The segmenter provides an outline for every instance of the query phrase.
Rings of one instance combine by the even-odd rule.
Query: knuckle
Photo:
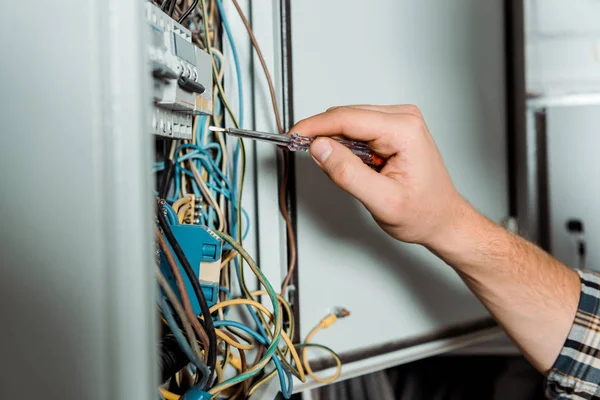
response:
[[[413,114],[407,114],[409,115],[404,115],[401,117],[404,124],[405,124],[409,131],[412,131],[417,132],[422,130],[424,126],[424,122],[423,118]]]
[[[349,111],[350,109],[349,107],[345,106],[334,106],[336,107],[332,107],[326,112],[336,115],[343,115]]]
[[[411,104],[405,105],[407,113],[414,115],[418,117],[422,117],[422,115],[421,111],[418,106]]]

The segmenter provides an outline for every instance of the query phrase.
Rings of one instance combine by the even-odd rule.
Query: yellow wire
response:
[[[252,350],[256,347],[252,344],[250,345],[246,345],[239,343],[236,342],[228,336],[219,330],[215,330],[217,336],[231,346],[242,350]]]
[[[186,203],[191,202],[192,199],[191,196],[186,196],[182,197],[173,203],[172,207],[175,212],[178,213],[179,209],[182,205]]]
[[[278,299],[281,304],[285,309],[289,317],[293,318],[293,314],[291,308],[289,304],[280,294],[276,294],[277,299]],[[255,291],[250,293],[250,296],[254,297],[264,295],[268,295],[268,292],[265,290],[258,290],[260,291]]]
[[[271,379],[277,374],[277,370],[273,370],[267,375],[259,382],[254,385],[254,386],[250,388],[247,395],[250,396],[260,387],[270,380]]]
[[[276,376],[278,370],[273,370],[272,372],[265,376],[259,381],[254,384],[250,389],[248,393],[249,396],[255,392],[258,388]],[[298,359],[297,351],[294,346],[291,347],[287,346],[286,351],[288,348],[291,353],[298,370],[299,375],[302,376],[302,381],[305,382],[305,372],[303,368],[302,364]],[[293,333],[293,316],[291,308],[289,304],[281,295],[277,295],[278,299],[286,310],[290,319],[290,334],[289,332],[290,340]],[[268,293],[263,290],[250,293],[251,296],[255,296],[264,295]],[[270,328],[266,327],[266,329],[268,333]]]
[[[221,308],[236,305],[249,305],[255,307],[266,315],[272,321],[274,318],[273,314],[262,304],[254,300],[241,298],[221,302],[210,308],[210,312],[211,314]],[[296,364],[301,380],[305,382],[305,373],[299,356],[292,342],[286,332],[282,330],[281,337],[290,350],[293,359]],[[258,291],[251,294],[254,296],[261,294],[267,294],[267,291]],[[279,295],[277,295],[278,300],[285,302],[285,300]],[[271,333],[268,329],[267,332]]]
[[[232,121],[233,125],[237,128],[239,128],[239,124],[225,95],[225,92],[221,83],[218,78],[218,69],[214,58],[212,46],[210,40],[210,35],[206,35],[206,47],[208,52],[211,56],[212,61],[213,65],[213,73],[219,94],[226,109]],[[204,0],[200,0],[201,8],[202,15],[205,20],[208,20],[207,15],[206,4]]]
[[[223,370],[221,367],[219,362],[217,362],[215,366],[215,370],[217,377],[217,384],[223,382],[225,379],[225,375]]]
[[[180,396],[165,389],[166,388],[159,387],[159,389],[161,393],[165,398],[167,400],[180,400]]]
[[[199,115],[195,115],[197,116],[194,116],[192,130],[192,136],[191,143],[195,144],[196,142],[197,126],[199,119]]]
[[[223,269],[231,260],[237,256],[237,253],[235,252],[231,252],[222,260],[221,267],[219,268]]]
[[[184,223],[185,217],[186,217],[186,213],[191,209],[190,204],[184,204],[179,210],[177,213],[178,219],[180,223]]]
[[[309,365],[307,352],[308,348],[304,347],[302,350],[302,359],[304,367],[307,373],[311,378],[317,382],[325,384],[331,383],[335,381],[340,376],[342,368],[342,363],[338,356],[334,353],[332,353],[336,362],[337,366],[336,373],[332,376],[328,378],[321,378],[316,375],[315,374]],[[309,344],[312,339],[317,332],[322,328],[326,327],[323,320],[316,326],[311,330],[304,342],[305,344]]]
[[[171,144],[171,148],[169,153],[170,155],[170,159],[173,161],[176,148],[176,140],[173,140]]]
[[[222,232],[225,227],[225,220],[223,212],[216,201],[212,195],[210,191],[204,182],[195,164],[191,163],[190,166],[193,174],[202,192],[206,197],[215,210],[219,221],[219,224],[217,230]]]

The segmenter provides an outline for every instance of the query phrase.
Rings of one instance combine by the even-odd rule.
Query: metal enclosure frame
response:
[[[3,122],[3,142],[0,148],[0,197],[2,205],[0,303],[3,322],[1,349],[4,374],[9,374],[0,387],[0,398],[125,399],[148,399],[156,397],[156,327],[151,230],[151,150],[148,119],[150,106],[149,77],[144,46],[146,31],[142,2],[137,0],[68,0],[60,2],[9,2],[1,13],[0,42],[5,49],[12,48],[12,56],[3,59],[2,87],[0,115]]]

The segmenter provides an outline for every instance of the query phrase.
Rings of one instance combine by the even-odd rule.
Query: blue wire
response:
[[[231,298],[231,294],[229,290],[223,286],[220,286],[218,290],[224,293],[225,293],[226,299],[227,300],[229,300]],[[228,305],[223,311],[223,316],[225,317],[228,315],[230,308]]]
[[[222,286],[221,287],[220,285],[219,290],[225,293],[227,299],[230,299],[231,298],[231,294],[229,290],[226,288]]]
[[[250,218],[248,214],[244,208],[242,208],[242,215],[245,217],[246,221],[246,226],[242,236],[243,240],[245,240],[249,232],[250,228]]]
[[[225,198],[233,203],[233,201],[234,197],[230,191],[224,190],[212,184],[208,183],[207,186],[214,191],[225,196]],[[246,210],[242,207],[242,214],[246,221],[246,225],[243,234],[242,238],[246,240],[250,227],[250,219]],[[187,169],[176,165],[176,173],[177,171],[176,179],[180,179],[179,172],[184,172],[187,176],[193,177],[193,173]],[[191,180],[194,193],[196,196],[200,196],[201,192],[196,183],[195,180]],[[168,214],[172,213],[173,215],[174,221],[179,221],[173,209],[169,206],[167,209]],[[230,221],[233,229],[237,225],[237,221]],[[235,212],[237,209],[237,204],[234,203],[233,206],[234,210],[233,214],[238,214]],[[174,198],[167,201],[173,202],[178,200]],[[180,183],[176,183],[176,188],[180,188]],[[226,185],[231,183],[226,179]],[[159,165],[164,163],[155,163]],[[154,192],[157,196],[158,193]]]
[[[221,160],[221,151],[219,146],[215,143],[211,143],[204,146],[201,146],[193,144],[185,144],[179,147],[186,146],[193,146],[196,150],[181,156],[177,155],[180,153],[176,153],[176,158],[179,162],[184,161],[190,158],[189,156],[200,153],[206,154],[204,155],[209,156],[208,150],[212,149],[216,149],[217,151],[215,155],[216,161],[213,161],[218,164]]]
[[[172,207],[168,204],[166,204],[165,203],[164,208],[167,212],[167,217],[171,225],[179,225],[179,221],[177,216],[175,212]]]
[[[203,115],[204,116],[200,116],[199,122],[197,126],[196,144],[199,145],[203,144],[204,140],[205,131],[204,129],[206,121],[208,117]]]
[[[261,335],[267,337],[266,331],[265,330],[260,321],[256,312],[252,306],[248,305],[246,307],[248,310],[258,329]],[[234,260],[234,262],[236,273],[237,278],[240,285],[240,289],[242,290],[241,279],[241,275],[240,271],[241,267],[237,258],[237,256]]]
[[[293,380],[290,371],[282,367],[281,363],[277,356],[273,355],[272,359],[279,376],[280,383],[283,395],[286,399],[290,399],[293,389]],[[245,332],[254,338],[260,343],[269,347],[269,343],[265,336],[260,334],[248,327],[236,321],[215,321],[214,323],[215,327],[221,327],[221,326],[237,328]],[[285,377],[288,377],[288,386],[285,382]]]
[[[239,113],[239,124],[242,128],[244,124],[243,91],[243,86],[241,68],[237,49],[221,0],[216,1],[221,17],[222,24],[231,48],[236,74],[238,91]],[[237,189],[238,185],[237,172],[238,167],[237,164],[240,148],[239,141],[234,152],[233,165],[234,177],[232,180],[232,192],[236,196],[232,195],[232,201],[235,205],[237,202]],[[232,227],[232,233],[238,232],[235,228],[239,221],[234,221],[238,214],[234,212],[229,223]],[[247,235],[247,231],[242,237],[243,239]],[[246,228],[249,230],[249,223]],[[236,233],[234,237],[238,236]]]
[[[184,336],[176,322],[173,316],[173,311],[163,296],[159,295],[157,300],[165,318],[170,328],[183,352],[184,352],[193,365],[201,371],[201,378],[197,385],[203,390],[207,385],[210,372],[206,365],[195,357],[189,343]]]
[[[190,144],[183,144],[176,149],[174,162],[176,165],[185,157],[185,159],[190,159],[197,158],[200,154],[188,154],[182,157],[178,157],[179,151],[184,148],[192,148],[206,154],[206,157],[201,157],[199,160],[206,161],[208,166],[223,180],[226,185],[231,186],[230,182],[227,178],[221,171],[217,164],[218,158],[216,162],[209,157],[208,156],[209,153],[201,147],[196,145]],[[208,172],[211,173],[211,171]]]
[[[239,106],[238,114],[239,124],[242,128],[244,119],[243,104],[243,91],[242,76],[238,54],[236,46],[223,8],[221,0],[217,0],[217,4],[221,18],[222,23],[231,48],[233,58],[237,77],[238,94]]]
[[[231,198],[231,196],[228,190],[224,190],[213,184],[209,182],[205,185],[213,191],[224,196],[226,198],[224,199],[230,200]]]

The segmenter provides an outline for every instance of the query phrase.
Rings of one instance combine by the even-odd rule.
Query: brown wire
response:
[[[291,280],[296,264],[297,253],[295,235],[291,219],[287,205],[286,197],[289,178],[289,171],[288,164],[286,161],[281,185],[279,201],[280,203],[280,210],[285,221],[288,238],[289,253],[289,260],[288,271],[282,285],[281,292],[284,296],[285,291]],[[267,67],[266,63],[259,45],[254,35],[251,27],[240,6],[236,0],[232,1],[249,35],[252,44],[256,52],[268,83],[271,99],[273,109],[279,134],[285,134],[277,103],[274,85]]]
[[[237,350],[238,350],[240,356],[241,366],[241,373],[244,373],[248,368],[247,362],[244,350],[238,348]],[[222,333],[229,337],[234,341],[239,344],[240,343],[238,339],[234,335],[229,332],[225,330],[221,330]],[[245,393],[249,390],[249,386],[250,382],[248,380],[244,380],[246,381],[241,382],[242,392]]]
[[[257,352],[256,357],[253,364],[250,366],[253,366],[257,364],[261,359],[265,351],[265,347],[257,342]],[[248,382],[249,387],[260,379],[261,378],[257,375],[247,380]],[[246,393],[248,392],[243,392]]]
[[[184,309],[187,317],[203,345],[205,362],[208,362],[208,351],[210,340],[205,330],[196,317],[191,306],[191,304],[181,273],[172,252],[158,228],[155,226],[155,235],[159,245],[162,250],[175,278],[176,284],[181,296]]]
[[[289,165],[287,161],[287,156],[283,155],[285,160],[284,165],[284,176],[283,174],[280,195],[280,207],[282,215],[286,223],[286,228],[288,236],[288,242],[290,254],[290,258],[288,267],[288,271],[281,287],[281,292],[282,296],[285,295],[285,292],[291,280],[296,264],[297,253],[295,235],[292,222],[287,207],[286,195],[287,193],[287,186],[289,179]]]
[[[281,122],[281,118],[279,113],[274,86],[264,58],[257,41],[253,33],[252,29],[241,8],[237,0],[232,0],[232,4],[233,3],[248,33],[253,46],[257,54],[266,77],[268,84],[273,108],[275,115],[276,122],[278,130],[280,134],[284,134],[283,126]]]

